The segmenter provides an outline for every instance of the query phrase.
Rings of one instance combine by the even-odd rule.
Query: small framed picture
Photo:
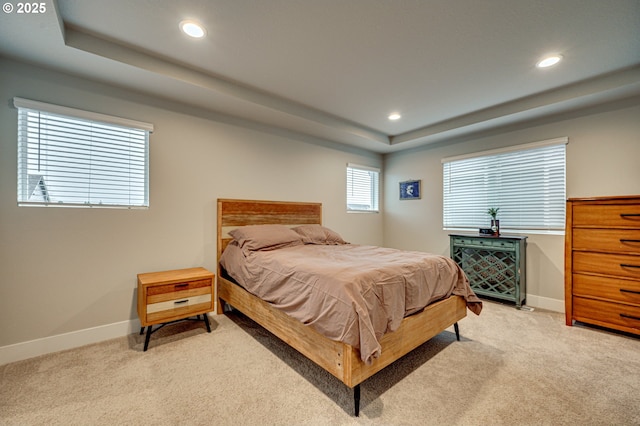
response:
[[[410,181],[399,182],[399,188],[400,200],[404,200],[421,199],[421,180],[408,180]]]

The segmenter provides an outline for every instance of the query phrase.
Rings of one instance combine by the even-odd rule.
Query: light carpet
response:
[[[460,322],[462,340],[458,342],[450,328],[363,383],[360,418],[353,417],[353,392],[346,386],[241,314],[234,312],[219,316],[211,315],[212,333],[207,333],[202,323],[186,322],[170,325],[153,334],[148,351],[142,352],[144,337],[135,335],[0,366],[0,425],[352,425],[369,424],[392,425],[640,425],[640,342],[638,338],[584,326],[566,327],[563,314],[537,310],[530,312],[487,301],[481,316],[469,315]]]

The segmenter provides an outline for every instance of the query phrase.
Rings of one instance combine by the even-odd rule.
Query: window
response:
[[[351,164],[347,164],[347,211],[379,212],[379,169]]]
[[[565,185],[566,150],[567,138],[557,139],[465,156],[443,159],[443,225],[445,229],[476,230],[489,227],[490,219],[486,212],[490,207],[499,208],[498,217],[501,230],[537,232],[555,232],[564,230],[566,194]]]
[[[20,206],[34,205],[80,207],[119,207],[124,208],[149,207],[148,171],[149,134],[154,127],[150,124],[48,104],[18,98],[14,98],[14,104],[18,109],[18,202]]]

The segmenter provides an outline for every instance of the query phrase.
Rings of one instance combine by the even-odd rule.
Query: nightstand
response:
[[[199,322],[201,314],[208,332],[211,332],[207,312],[214,311],[214,274],[204,268],[199,267],[194,268],[137,274],[138,286],[137,309],[141,325],[141,336],[147,327],[144,350],[147,350],[151,334],[167,324],[184,320],[190,320],[194,315]],[[153,325],[161,325],[153,330]]]

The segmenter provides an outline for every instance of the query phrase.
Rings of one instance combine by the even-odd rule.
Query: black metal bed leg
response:
[[[459,326],[457,322],[455,323],[454,324],[454,328],[456,336],[457,341],[460,341],[460,337]]]
[[[353,388],[354,390],[354,400],[355,416],[359,418],[360,404],[360,383]]]
[[[141,327],[140,334],[141,335],[143,335],[145,330],[145,327]]]

